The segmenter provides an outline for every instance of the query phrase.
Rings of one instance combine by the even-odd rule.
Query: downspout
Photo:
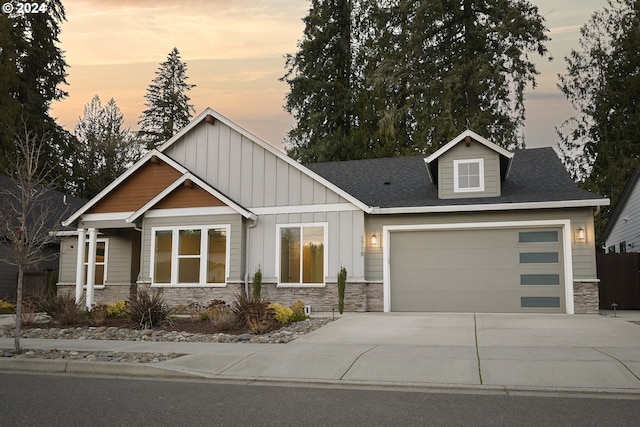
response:
[[[251,218],[251,217],[247,219],[246,226],[245,231],[246,229],[245,242],[245,276],[244,281],[245,293],[248,297],[250,295],[249,290],[249,266],[250,262],[249,261],[250,235],[250,230],[257,226],[257,218]]]

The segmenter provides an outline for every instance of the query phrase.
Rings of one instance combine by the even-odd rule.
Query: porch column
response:
[[[93,307],[94,301],[95,273],[95,269],[97,230],[94,228],[89,228],[88,231],[89,237],[88,260],[87,268],[86,299],[86,306],[90,311]]]
[[[82,297],[84,282],[84,275],[85,271],[84,264],[85,254],[86,236],[86,232],[84,228],[78,228],[77,256],[76,274],[76,278],[75,299],[76,303],[79,303]]]

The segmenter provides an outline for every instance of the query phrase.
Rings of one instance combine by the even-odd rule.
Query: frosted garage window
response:
[[[519,243],[539,243],[554,242],[558,242],[558,231],[535,231],[533,232],[519,232]]]
[[[560,276],[557,274],[522,274],[520,277],[520,285],[560,285]]]
[[[558,252],[532,252],[528,253],[519,253],[520,263],[524,264],[535,263],[558,263],[559,255],[558,257]]]

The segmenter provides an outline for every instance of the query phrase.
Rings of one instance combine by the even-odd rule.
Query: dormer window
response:
[[[454,160],[454,192],[475,192],[484,191],[484,159],[480,158],[478,159],[474,159]]]

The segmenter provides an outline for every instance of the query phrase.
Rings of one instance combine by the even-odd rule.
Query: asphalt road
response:
[[[640,401],[635,399],[553,396],[510,396],[506,395],[445,393],[275,386],[251,384],[244,385],[202,381],[170,381],[48,375],[0,373],[0,424],[6,426],[153,426],[361,426],[600,426],[604,425],[627,426],[640,426]]]

